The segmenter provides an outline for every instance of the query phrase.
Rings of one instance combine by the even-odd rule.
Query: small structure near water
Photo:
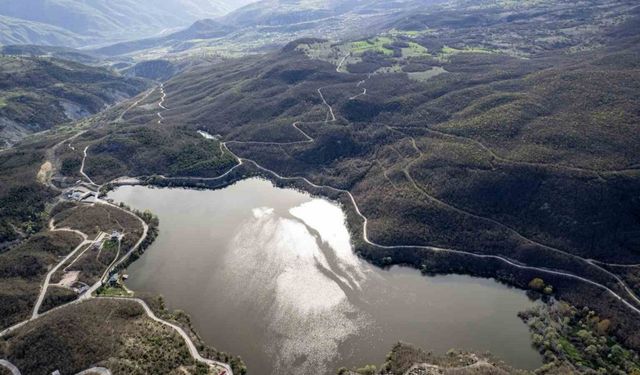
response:
[[[121,240],[124,235],[124,234],[116,230],[113,230],[111,234],[111,235],[110,239],[113,241],[117,241]]]
[[[76,201],[79,202],[91,197],[95,195],[95,192],[92,191],[81,187],[80,188],[76,188],[69,190],[65,192],[64,197],[68,200]]]

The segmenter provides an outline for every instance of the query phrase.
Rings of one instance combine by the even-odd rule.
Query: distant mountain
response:
[[[88,52],[66,47],[59,47],[42,45],[16,44],[14,45],[7,45],[0,47],[0,53],[4,55],[35,57],[53,57],[59,59],[67,60],[89,65],[102,65],[106,62],[99,57]]]
[[[74,47],[80,46],[88,41],[88,38],[59,27],[43,23],[24,20],[0,15],[0,45],[23,44],[56,45]]]
[[[311,1],[292,1],[270,0],[262,0],[231,13],[225,17],[225,23],[234,24],[241,26],[260,25],[276,26],[309,21],[336,15],[345,7],[341,5],[348,1],[331,1],[327,0]],[[349,3],[355,3],[359,1],[349,1]]]
[[[424,10],[430,5],[441,2],[438,0],[261,0],[237,9],[223,17],[201,20],[193,24],[187,29],[164,36],[120,43],[100,49],[96,52],[110,56],[129,55],[156,50],[157,54],[151,54],[157,57],[167,53],[180,53],[192,49],[212,47],[222,53],[256,51],[282,46],[292,40],[305,37],[340,38],[356,35],[367,35],[381,31],[380,26],[388,24],[393,16],[399,14],[409,14],[414,9]]]
[[[260,25],[265,26],[289,26],[307,22],[321,21],[327,18],[348,14],[356,16],[372,16],[378,14],[391,14],[395,12],[409,12],[414,9],[424,11],[426,6],[444,2],[440,0],[315,0],[311,1],[303,0],[261,0],[230,13],[224,17],[223,21],[228,24],[233,24],[240,26]]]
[[[21,33],[19,38],[12,37],[14,28],[4,27],[0,40],[5,39],[12,44],[22,43],[72,46],[85,45],[89,43],[97,44],[148,37],[173,29],[183,27],[199,19],[221,16],[253,1],[253,0],[140,0],[83,0],[79,1],[61,0],[0,0],[0,15],[11,18],[13,24],[19,20],[39,23],[30,27],[35,31],[35,38],[28,32]],[[39,37],[48,33],[55,36],[49,40]],[[5,20],[0,22],[8,25],[10,20]],[[40,25],[48,25],[48,30]],[[66,34],[66,40],[61,37]]]
[[[170,47],[173,49],[179,49],[182,43],[192,40],[199,40],[224,37],[236,29],[234,26],[224,24],[212,19],[204,19],[196,22],[189,27],[185,29],[165,36],[149,38],[138,40],[118,43],[113,45],[101,48],[95,51],[98,54],[109,56],[123,55],[138,51],[160,47]],[[183,46],[181,48],[188,48],[189,46]]]
[[[74,62],[50,58],[15,56],[1,56],[0,61],[0,148],[9,146],[29,134],[49,129],[58,125],[93,114],[118,101],[134,96],[148,87],[147,81],[135,78],[127,78],[107,69],[88,66]]]

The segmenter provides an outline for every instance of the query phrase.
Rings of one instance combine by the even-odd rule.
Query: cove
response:
[[[533,305],[524,292],[490,280],[458,275],[426,277],[413,269],[398,267],[385,270],[372,266],[354,254],[342,209],[335,203],[294,190],[274,187],[269,181],[251,178],[219,190],[160,189],[141,186],[122,186],[110,193],[108,197],[140,210],[149,209],[160,217],[160,235],[143,256],[129,267],[128,287],[136,291],[162,294],[169,308],[183,310],[190,314],[196,329],[206,342],[220,350],[240,355],[245,361],[251,374],[332,374],[339,368],[381,363],[395,342],[405,341],[442,354],[452,348],[492,353],[515,367],[533,370],[541,365],[541,358],[531,346],[528,329],[516,315]]]

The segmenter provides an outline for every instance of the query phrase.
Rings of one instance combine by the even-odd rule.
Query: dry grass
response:
[[[78,230],[86,234],[91,238],[95,237],[101,232],[110,233],[115,230],[125,234],[129,237],[139,238],[143,229],[141,224],[136,217],[120,209],[111,206],[99,204],[94,205],[84,204],[80,204],[63,211],[54,216],[54,226],[61,228],[67,227]]]
[[[50,373],[57,369],[64,373],[75,373],[97,365],[107,367],[115,374],[160,374],[175,373],[181,366],[193,371],[194,364],[182,339],[174,330],[153,321],[148,318],[140,305],[132,301],[118,301],[97,299],[57,310],[21,328],[0,343],[0,356],[7,358],[26,374],[41,374]]]

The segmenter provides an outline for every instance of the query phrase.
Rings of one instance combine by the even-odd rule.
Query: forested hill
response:
[[[0,58],[0,146],[5,147],[14,143],[27,135],[44,130],[94,114],[117,102],[136,95],[149,86],[145,80],[124,77],[110,70],[103,68],[92,67],[69,61],[56,59],[5,55]]]
[[[128,132],[136,135],[126,139],[99,128],[78,140],[95,151],[87,166],[97,182],[105,182],[119,175],[148,175],[181,176],[171,163],[152,163],[159,150],[174,152],[175,143],[164,145],[162,140],[182,133],[186,141],[200,129],[219,136],[233,153],[283,176],[302,176],[316,183],[350,191],[368,221],[369,238],[379,244],[421,244],[503,257],[528,266],[556,269],[595,281],[627,295],[612,274],[590,260],[614,264],[640,264],[640,200],[639,139],[640,76],[638,72],[640,58],[635,13],[628,5],[613,4],[618,20],[612,25],[591,12],[593,27],[581,29],[563,44],[552,44],[547,37],[526,44],[520,36],[533,36],[537,30],[504,20],[487,29],[475,21],[449,31],[444,27],[437,33],[416,24],[365,38],[337,43],[318,39],[299,40],[274,53],[195,68],[165,83],[161,127],[155,112],[130,112]],[[574,285],[558,277],[559,294],[577,304],[596,304],[602,314],[619,317],[615,331],[630,345],[640,348],[640,336],[622,306],[584,285]],[[363,246],[360,254],[377,263],[407,263],[444,272],[482,265],[441,263],[424,258],[420,251],[371,249]],[[565,9],[544,18],[553,34],[561,35]],[[464,30],[484,29],[496,38],[489,43],[471,39]],[[500,274],[512,283],[526,286],[525,277],[510,270]],[[127,148],[136,150],[136,160],[125,158]],[[482,268],[481,275],[494,275],[498,271]],[[217,163],[205,171],[210,174],[223,164]],[[107,171],[98,166],[106,163],[115,167]],[[512,48],[501,48],[510,39]]]

